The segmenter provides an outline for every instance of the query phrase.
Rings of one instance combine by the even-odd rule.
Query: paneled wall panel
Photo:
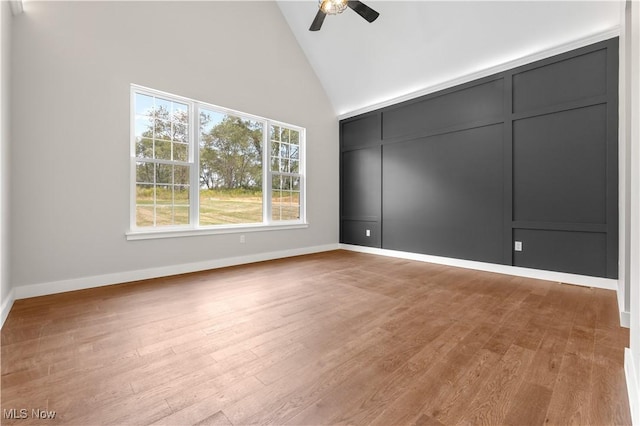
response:
[[[513,216],[516,221],[557,222],[574,223],[592,223],[605,224],[606,217],[606,105],[602,104],[515,121],[513,127]]]
[[[517,113],[535,110],[555,105],[588,99],[597,96],[605,95],[607,91],[607,77],[606,73],[607,57],[607,48],[594,51],[571,57],[557,62],[536,66],[532,69],[527,69],[514,75],[513,80],[513,112]]]
[[[600,277],[606,276],[606,257],[602,255],[606,248],[606,234],[602,233],[579,232],[544,230],[516,229],[514,233],[514,241],[523,241],[523,251],[514,253],[514,266],[548,270]]]
[[[383,236],[384,248],[451,257],[501,263],[502,249],[503,200],[502,179],[502,125],[493,125],[385,146],[383,157]]]
[[[381,205],[381,147],[376,147],[342,152],[342,168],[343,166],[341,201],[343,219],[370,220],[379,220]]]
[[[389,109],[383,112],[383,138],[386,139],[404,136],[418,136],[435,132],[455,126],[483,121],[500,119],[503,114],[503,79],[497,79],[480,84],[474,85],[417,101],[411,101]]]
[[[380,143],[381,136],[380,123],[380,114],[372,114],[353,120],[341,123],[341,145],[343,150],[378,144]]]
[[[380,248],[381,246],[381,239],[379,222],[375,221],[342,220],[342,242],[346,244],[359,245]]]

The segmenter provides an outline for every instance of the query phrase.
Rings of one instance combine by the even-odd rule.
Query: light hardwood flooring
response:
[[[296,424],[411,425],[441,424],[586,425],[631,424],[623,368],[623,352],[628,343],[628,330],[619,327],[615,292],[344,251],[335,251],[262,263],[16,301],[2,330],[1,361],[1,405],[4,417],[26,412],[26,419],[2,419],[2,424],[138,425],[147,424],[186,425]],[[57,412],[53,421],[32,418],[33,408]]]

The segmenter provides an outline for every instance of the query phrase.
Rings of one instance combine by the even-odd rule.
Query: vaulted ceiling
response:
[[[347,116],[413,93],[422,93],[473,74],[584,39],[615,36],[622,14],[623,3],[616,1],[386,1],[365,0],[366,4],[380,12],[380,17],[371,25],[351,10],[336,16],[327,16],[320,31],[311,33],[308,29],[317,11],[317,0],[278,2],[281,11],[322,84],[338,116]]]

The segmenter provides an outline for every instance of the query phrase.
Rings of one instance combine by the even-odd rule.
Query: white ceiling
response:
[[[338,116],[345,117],[411,94],[425,93],[429,91],[500,65],[584,39],[615,35],[621,19],[622,3],[618,1],[387,1],[364,0],[365,4],[380,12],[380,17],[370,25],[350,9],[337,16],[327,16],[320,31],[311,33],[308,29],[317,11],[317,0],[277,1],[281,11],[321,82]]]

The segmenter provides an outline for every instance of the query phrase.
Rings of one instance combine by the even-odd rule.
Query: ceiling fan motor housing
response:
[[[334,15],[342,13],[346,9],[348,4],[347,0],[318,0],[319,8],[326,14],[330,15]]]

